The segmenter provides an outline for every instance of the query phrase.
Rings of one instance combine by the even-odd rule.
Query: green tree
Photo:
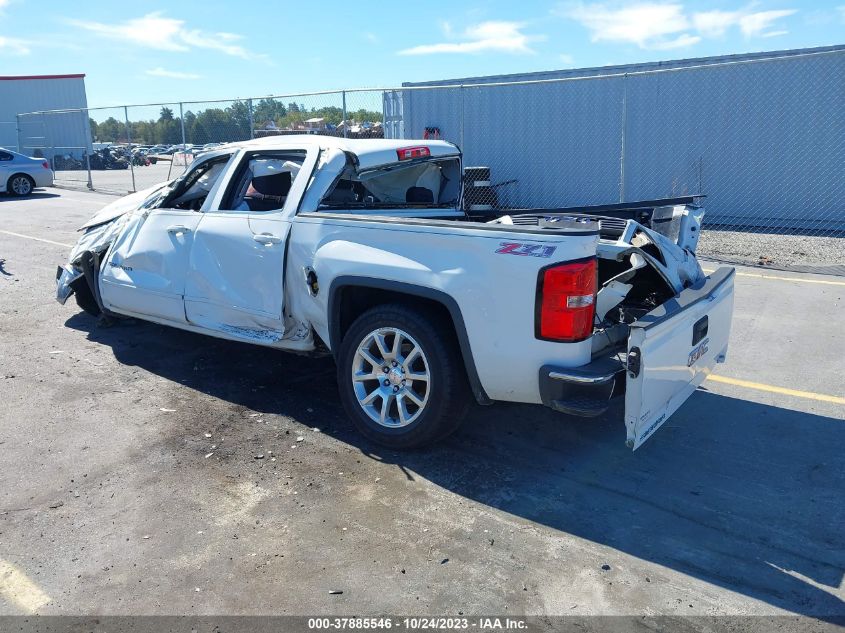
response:
[[[381,112],[366,110],[368,109],[360,109],[356,111],[348,114],[351,119],[359,123],[366,121],[373,122],[381,121],[383,117]]]
[[[124,124],[113,117],[110,117],[97,125],[97,140],[101,142],[115,142],[121,138],[125,139],[125,128]]]
[[[153,142],[169,144],[178,144],[182,142],[181,133],[181,123],[178,119],[174,119],[173,112],[170,108],[163,106],[160,111],[160,115],[156,125],[156,140]]]
[[[226,139],[231,141],[240,140],[245,140],[251,138],[251,130],[249,106],[247,102],[238,100],[225,109],[226,114],[230,117],[234,135],[232,138]]]
[[[184,113],[185,127],[185,135],[187,143],[197,144],[198,142],[195,138],[197,116],[191,111],[187,111]]]
[[[130,122],[132,142],[141,144],[146,143],[150,143],[153,136],[153,132],[155,123],[150,121],[138,121],[134,122]]]
[[[277,123],[287,114],[287,110],[284,104],[272,98],[260,99],[254,106],[254,121],[256,126],[262,126],[268,121],[273,121]]]
[[[209,108],[197,114],[194,128],[193,143],[200,144],[211,142],[227,142],[237,140],[241,140],[243,131],[239,127],[228,111],[220,108]]]
[[[320,117],[325,119],[327,123],[336,125],[340,123],[343,117],[343,112],[342,108],[334,106],[330,106],[322,108],[313,108],[308,118]]]

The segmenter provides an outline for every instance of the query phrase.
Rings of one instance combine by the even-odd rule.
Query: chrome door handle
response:
[[[183,225],[175,225],[167,228],[168,233],[175,234],[183,233],[187,233],[191,231],[190,228]]]
[[[277,244],[281,242],[283,238],[267,233],[263,233],[261,234],[254,234],[253,237],[254,241],[266,245]]]

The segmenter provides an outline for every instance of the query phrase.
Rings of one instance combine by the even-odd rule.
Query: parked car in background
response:
[[[4,148],[0,148],[0,193],[5,192],[17,196],[28,196],[35,188],[52,186],[54,176],[48,161],[43,158],[28,157],[21,154]]]

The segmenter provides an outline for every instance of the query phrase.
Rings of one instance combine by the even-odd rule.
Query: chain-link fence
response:
[[[17,121],[20,150],[51,159],[59,183],[83,183],[95,189],[119,192],[139,190],[182,173],[198,153],[222,143],[272,135],[317,134],[361,138],[446,139],[459,145],[464,153],[467,207],[495,214],[522,208],[560,208],[694,196],[708,209],[700,249],[705,256],[739,262],[772,265],[844,266],[845,262],[845,86],[845,48],[813,52],[633,70],[510,81],[469,80],[439,85],[410,85],[389,89],[362,89],[205,102],[179,103],[20,114]]]

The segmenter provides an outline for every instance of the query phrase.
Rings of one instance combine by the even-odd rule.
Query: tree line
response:
[[[212,142],[230,142],[251,138],[249,103],[239,100],[224,108],[209,108],[195,113],[191,111],[184,111],[185,142],[199,145]],[[289,129],[310,118],[323,117],[328,124],[338,125],[343,117],[343,108],[332,106],[308,109],[304,105],[293,102],[286,104],[271,98],[266,98],[254,103],[252,120],[256,128],[261,128],[271,121],[280,129]],[[158,119],[129,121],[132,143],[173,145],[182,143],[182,120],[167,106],[161,108]],[[92,142],[123,142],[127,140],[125,122],[112,117],[100,122],[90,119]],[[364,109],[347,112],[347,120],[358,122],[382,120],[381,112]]]

